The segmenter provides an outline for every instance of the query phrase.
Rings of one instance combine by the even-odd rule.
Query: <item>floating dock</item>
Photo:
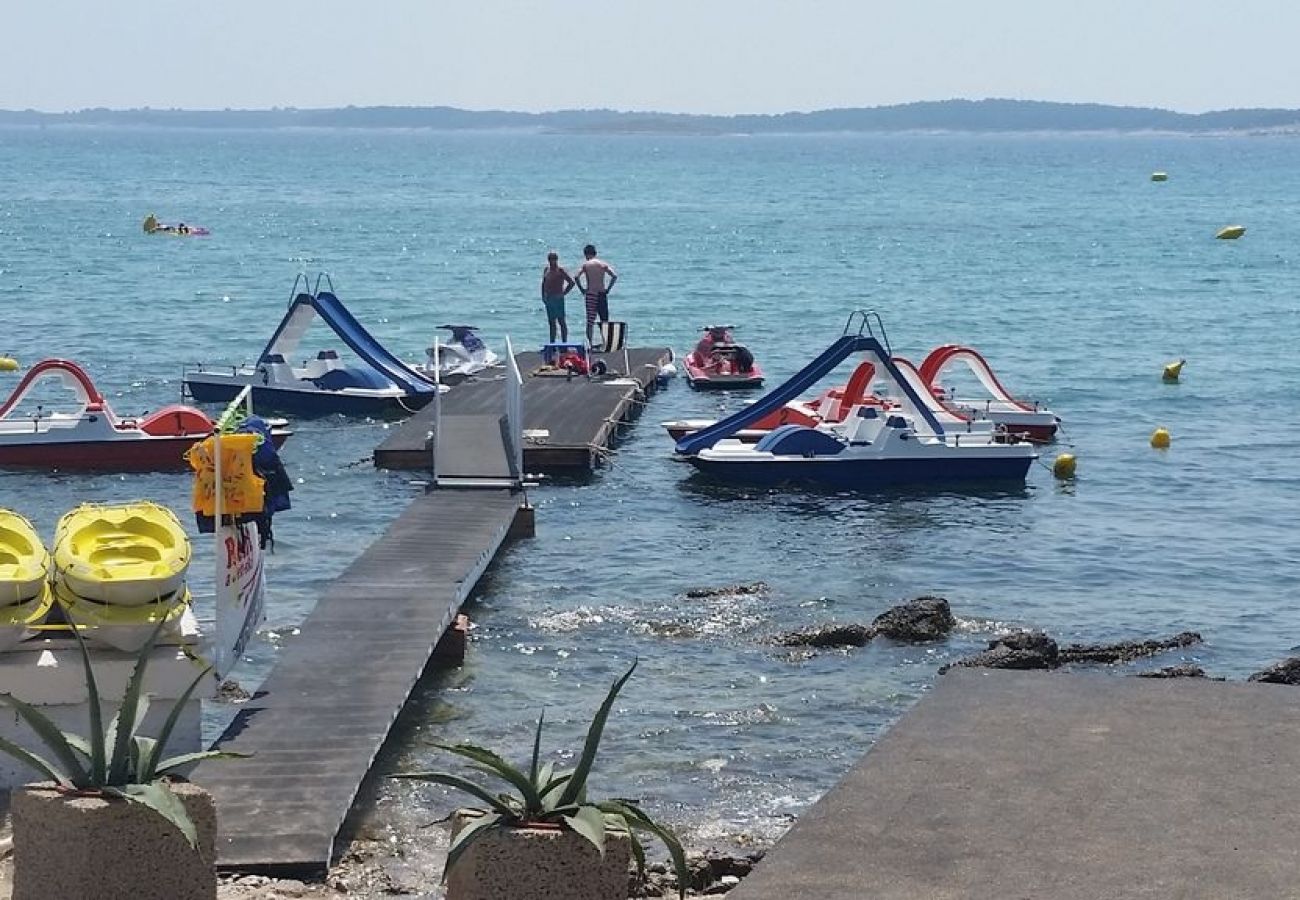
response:
[[[213,794],[219,811],[218,864],[223,869],[324,878],[333,856],[335,838],[369,769],[438,642],[521,515],[521,495],[505,491],[435,490],[416,499],[389,528],[330,588],[286,645],[263,687],[240,710],[217,744],[219,748],[253,754],[251,759],[202,762],[190,777]]]
[[[842,780],[811,808],[730,896],[736,900],[788,900],[794,898],[900,900],[1044,898],[1055,900],[1136,897],[1212,900],[1295,896],[1300,879],[1300,804],[1300,689],[1286,686],[1170,679],[971,670],[948,673]]]
[[[639,416],[643,400],[655,390],[658,370],[672,358],[668,348],[629,348],[627,378],[609,379],[535,375],[543,363],[539,352],[522,352],[514,357],[523,377],[523,466],[527,474],[581,473],[595,468],[617,439],[619,428]],[[505,391],[505,379],[476,377],[456,386],[439,399],[440,413],[433,403],[404,422],[374,451],[375,466],[393,470],[431,470],[436,441],[434,419],[440,416],[448,435],[448,446],[439,457],[440,475],[453,472],[462,477],[473,477],[475,447],[492,446],[481,437],[467,437],[490,432],[500,417]],[[599,355],[615,372],[623,368],[622,353]]]

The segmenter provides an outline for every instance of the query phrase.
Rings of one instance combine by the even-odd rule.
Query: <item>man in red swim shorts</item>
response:
[[[616,271],[606,262],[598,258],[595,245],[589,244],[584,247],[585,261],[578,270],[575,279],[577,286],[584,292],[586,313],[586,333],[588,345],[593,342],[593,325],[597,319],[602,322],[609,322],[608,295],[618,278]]]

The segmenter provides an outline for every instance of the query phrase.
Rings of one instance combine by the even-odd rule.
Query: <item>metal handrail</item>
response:
[[[843,335],[855,334],[862,337],[864,333],[868,336],[877,339],[884,347],[888,355],[892,356],[892,350],[882,318],[874,309],[859,309],[851,312],[848,317],[843,331]],[[858,328],[854,331],[855,322]],[[879,335],[875,332],[879,329]]]
[[[301,280],[304,292],[310,291],[310,283],[309,278],[306,272],[302,272],[295,275],[295,280],[291,288],[289,303],[291,307],[298,294],[298,285]]]
[[[336,293],[332,283],[332,279],[328,272],[318,272],[312,294],[319,296],[321,280],[324,279],[328,286],[331,293]]]

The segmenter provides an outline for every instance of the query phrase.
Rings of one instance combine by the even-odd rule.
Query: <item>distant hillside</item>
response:
[[[890,106],[769,115],[720,116],[598,110],[572,110],[538,113],[466,110],[448,107],[351,107],[332,109],[212,110],[90,109],[74,112],[0,111],[0,126],[109,126],[264,129],[287,128],[417,128],[443,130],[490,130],[511,129],[570,132],[702,134],[939,131],[977,132],[1080,131],[1154,131],[1196,133],[1231,131],[1300,131],[1300,109],[1245,109],[1186,114],[1163,109],[1033,101],[990,99],[921,102]]]

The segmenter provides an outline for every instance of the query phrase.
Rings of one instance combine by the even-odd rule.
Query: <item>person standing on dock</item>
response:
[[[549,343],[556,343],[557,323],[561,342],[568,343],[567,321],[565,311],[565,298],[577,283],[566,270],[559,266],[558,252],[552,251],[547,256],[548,263],[543,272],[541,282],[541,293],[547,316],[549,332]]]
[[[591,244],[584,246],[585,261],[580,268],[576,277],[577,286],[583,291],[585,301],[587,341],[589,345],[593,343],[593,323],[598,319],[603,323],[609,321],[608,296],[618,278],[616,271],[609,264],[598,257],[596,247]]]

